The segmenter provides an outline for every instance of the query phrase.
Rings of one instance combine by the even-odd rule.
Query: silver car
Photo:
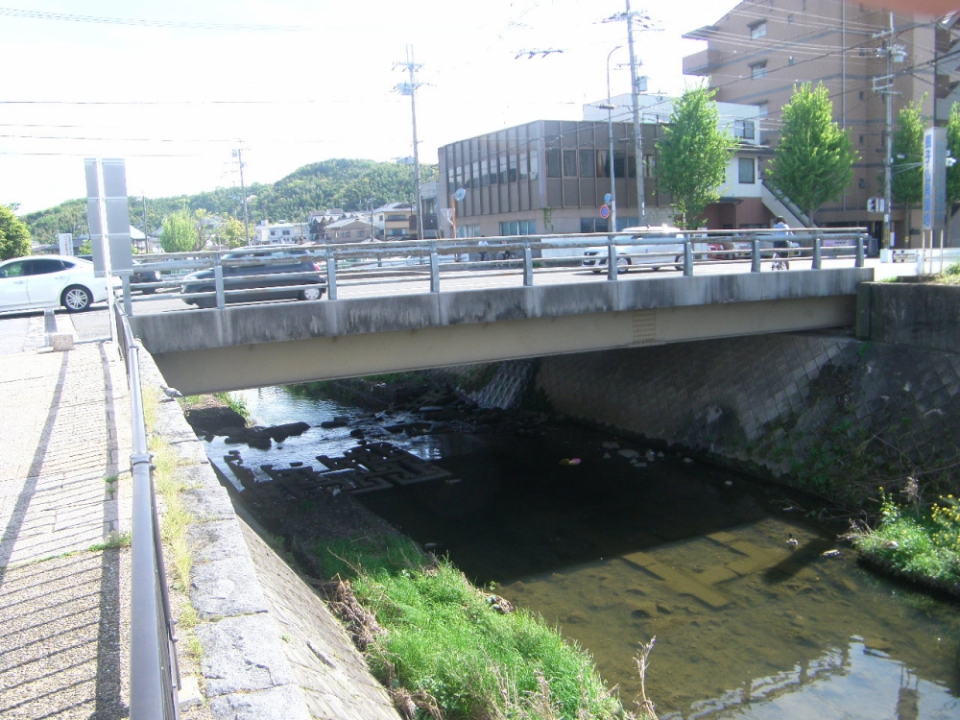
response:
[[[678,228],[666,226],[654,227],[627,227],[612,239],[617,248],[617,270],[621,273],[626,272],[632,266],[646,266],[656,270],[665,266],[672,266],[679,270],[683,270],[684,242],[684,235]],[[608,259],[608,247],[590,247],[585,251],[582,266],[592,269],[596,273],[604,272]]]

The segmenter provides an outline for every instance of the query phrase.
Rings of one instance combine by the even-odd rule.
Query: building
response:
[[[373,227],[367,215],[367,218],[355,216],[345,216],[340,219],[326,225],[321,242],[340,244],[341,243],[356,243],[373,239]]]
[[[305,244],[308,240],[310,226],[306,222],[296,223],[279,223],[269,224],[263,221],[256,226],[257,234],[257,244]]]
[[[640,224],[637,198],[636,163],[633,139],[632,102],[629,94],[610,99],[611,116],[597,104],[584,106],[584,121],[537,121],[444,146],[439,150],[440,176],[444,179],[440,194],[447,208],[455,206],[456,233],[458,237],[608,232],[611,224],[602,211],[614,189],[617,201],[617,229]],[[741,148],[731,160],[721,202],[709,208],[710,228],[769,227],[771,218],[785,211],[759,184],[759,157],[763,151],[756,126],[760,111],[756,106],[725,105],[721,106],[721,122],[741,140]],[[655,225],[673,222],[671,198],[658,187],[656,146],[671,115],[673,98],[657,95],[641,95],[642,143],[646,218],[644,224]],[[610,179],[610,132],[613,136],[613,186]]]
[[[686,38],[706,41],[707,48],[684,59],[683,73],[709,78],[717,101],[751,105],[760,109],[760,144],[774,146],[778,141],[782,108],[790,101],[796,84],[823,82],[834,103],[834,120],[847,131],[861,158],[854,168],[854,181],[838,202],[826,204],[815,215],[816,224],[826,226],[868,225],[876,238],[881,234],[882,215],[867,212],[867,198],[884,196],[883,178],[887,153],[886,97],[893,98],[893,116],[909,102],[919,103],[925,115],[945,124],[953,101],[959,99],[951,74],[958,64],[955,56],[947,63],[953,43],[952,34],[956,18],[946,18],[943,22],[885,12],[853,3],[830,0],[745,0],[715,23],[687,34]],[[894,230],[901,246],[908,237],[918,243],[919,229],[906,227],[903,208],[893,209]],[[919,222],[920,213],[915,213],[911,226]]]
[[[399,240],[416,238],[416,211],[410,204],[396,202],[387,204],[377,208],[373,211],[374,223],[374,229],[377,239],[384,240]]]

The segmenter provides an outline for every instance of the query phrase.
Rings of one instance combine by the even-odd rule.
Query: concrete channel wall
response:
[[[178,459],[177,477],[188,487],[182,495],[186,509],[194,516],[187,533],[193,560],[188,598],[201,619],[195,630],[201,649],[199,686],[211,713],[219,720],[400,720],[383,687],[372,676],[348,636],[309,585],[238,516],[228,494],[217,478],[200,443],[176,402],[160,401],[151,433],[171,448]],[[144,393],[158,393],[163,379],[148,352],[141,353]]]
[[[858,337],[879,342],[900,343],[937,350],[960,352],[960,286],[936,285],[917,283],[862,283],[858,288],[858,316],[857,333]]]

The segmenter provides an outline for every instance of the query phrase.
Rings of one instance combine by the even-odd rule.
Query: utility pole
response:
[[[616,193],[614,147],[614,137],[612,119],[612,112],[614,108],[611,97],[610,70],[610,61],[612,54],[622,47],[618,45],[611,50],[608,54],[606,68],[607,92],[607,104],[599,107],[607,109],[609,168],[610,192],[611,197],[610,210],[611,225],[609,229],[613,232],[617,232],[617,198]]]
[[[635,19],[639,19],[643,24],[642,29],[653,29],[651,19],[648,15],[632,11],[630,0],[626,0],[626,11],[604,19],[602,22],[625,21],[627,25],[628,43],[631,78],[631,92],[633,103],[633,116],[637,194],[638,198],[639,224],[643,225],[647,224],[645,205],[644,170],[641,115],[639,102],[640,82],[637,72],[637,61],[634,47],[633,26]]]
[[[415,63],[412,46],[408,45],[406,49],[407,60],[403,63],[396,63],[393,68],[402,67],[409,71],[410,82],[399,84],[396,89],[403,95],[409,95],[411,99],[413,141],[414,176],[417,237],[418,241],[423,239],[422,205],[420,194],[420,175],[416,115],[416,90],[420,85],[416,80],[416,73],[422,66]]]
[[[249,220],[247,202],[243,172],[244,164],[242,160],[242,148],[236,148],[232,154],[237,159],[241,186],[243,211],[244,215],[245,239],[246,244],[250,245]]]
[[[893,154],[893,100],[895,96],[893,62],[904,62],[905,50],[903,46],[894,44],[895,28],[894,12],[889,12],[889,27],[887,31],[875,34],[873,38],[884,38],[884,46],[877,51],[878,55],[886,59],[886,76],[874,78],[874,90],[885,97],[885,136],[884,179],[884,223],[882,241],[882,247],[888,248],[895,244],[895,236],[892,232],[892,176]]]

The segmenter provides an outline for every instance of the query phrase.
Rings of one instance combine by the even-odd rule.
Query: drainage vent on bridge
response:
[[[639,310],[633,312],[633,317],[632,321],[633,329],[633,335],[632,346],[641,346],[658,344],[656,323],[657,315],[655,310]]]

